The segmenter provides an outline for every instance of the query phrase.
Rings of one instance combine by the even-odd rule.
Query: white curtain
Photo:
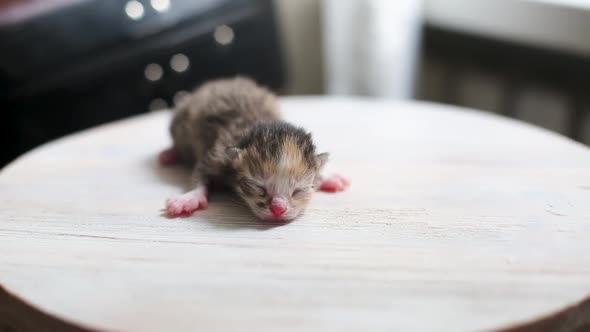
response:
[[[324,43],[325,86],[327,94],[363,95],[396,98],[413,98],[420,44],[420,34],[423,17],[421,0],[323,0],[322,16]]]

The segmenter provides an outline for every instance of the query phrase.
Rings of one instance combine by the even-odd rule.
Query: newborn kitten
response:
[[[348,187],[349,181],[341,176],[321,177],[321,171],[328,158],[328,153],[317,153],[311,135],[301,128],[296,127],[281,120],[275,96],[268,90],[257,85],[251,80],[240,77],[232,79],[219,79],[205,84],[195,91],[177,110],[172,120],[170,130],[174,146],[160,154],[160,162],[164,165],[181,162],[193,169],[192,178],[194,189],[180,196],[168,199],[165,206],[169,216],[189,215],[197,210],[207,208],[207,187],[211,184],[218,183],[232,188],[258,218],[263,220],[290,221],[302,214],[315,191],[319,190],[331,192],[342,191]]]

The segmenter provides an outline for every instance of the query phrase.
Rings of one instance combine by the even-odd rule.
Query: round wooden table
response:
[[[358,99],[310,97],[281,100],[286,118],[311,130],[321,149],[332,153],[329,169],[349,176],[353,183],[347,192],[336,194],[317,193],[304,217],[284,226],[274,227],[258,221],[224,194],[212,194],[209,208],[189,218],[167,219],[161,212],[166,198],[185,190],[188,172],[179,168],[162,168],[157,165],[157,153],[170,144],[167,130],[170,112],[155,113],[96,128],[47,144],[23,156],[0,172],[0,283],[9,293],[48,314],[83,327],[121,331],[463,331],[499,329],[535,319],[582,300],[590,294],[590,150],[561,136],[518,122],[485,113],[436,104]],[[0,313],[9,324],[33,324],[6,308]]]

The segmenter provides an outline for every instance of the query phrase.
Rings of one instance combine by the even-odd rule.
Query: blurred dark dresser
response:
[[[285,82],[282,53],[272,0],[23,0],[0,0],[0,100],[2,148],[0,154],[0,167],[27,150],[58,137],[96,125],[138,114],[171,106],[199,84],[211,78],[246,75],[279,92]]]

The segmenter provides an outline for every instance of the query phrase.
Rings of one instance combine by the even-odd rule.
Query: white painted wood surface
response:
[[[332,168],[352,178],[350,191],[340,194],[317,194],[305,217],[283,227],[268,228],[221,194],[212,197],[208,210],[185,219],[168,219],[160,215],[166,197],[181,192],[188,174],[178,169],[159,169],[155,155],[170,142],[166,132],[170,113],[157,113],[97,128],[48,144],[22,157],[0,172],[0,283],[16,295],[53,314],[87,326],[120,331],[466,331],[497,328],[537,317],[590,295],[590,149],[537,128],[479,112],[428,104],[346,99],[294,98],[282,100],[287,118],[312,130],[320,146],[333,154]]]

